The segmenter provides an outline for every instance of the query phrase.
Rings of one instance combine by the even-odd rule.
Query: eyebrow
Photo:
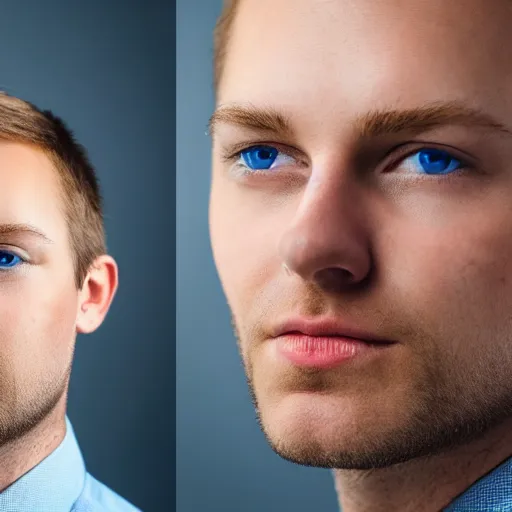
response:
[[[11,235],[27,234],[38,237],[47,243],[52,244],[54,243],[44,232],[32,225],[23,223],[4,223],[0,225],[0,236]]]
[[[290,121],[285,115],[270,107],[262,108],[257,108],[253,106],[233,105],[219,107],[209,119],[208,128],[209,133],[213,135],[215,128],[218,124],[225,123],[259,131],[265,131],[289,136],[294,135]]]
[[[408,131],[416,132],[443,125],[478,126],[511,135],[511,130],[488,114],[455,101],[431,103],[420,107],[408,109],[375,110],[358,117],[353,124],[360,137],[376,137]],[[272,108],[256,108],[252,106],[234,105],[220,106],[211,117],[208,125],[210,134],[214,134],[215,126],[221,123],[226,123],[254,130],[269,132],[277,135],[292,136],[293,132],[290,120],[283,114]]]

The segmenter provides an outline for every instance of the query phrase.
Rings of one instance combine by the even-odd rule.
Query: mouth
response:
[[[397,343],[364,330],[342,323],[338,320],[330,319],[317,320],[295,319],[284,323],[277,326],[273,339],[278,355],[294,365],[307,368],[328,369],[336,367],[346,362],[365,356],[375,355]]]

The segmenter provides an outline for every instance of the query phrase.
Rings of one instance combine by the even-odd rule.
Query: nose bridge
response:
[[[365,225],[365,213],[362,206],[361,193],[357,191],[357,187],[345,178],[330,179],[322,182],[318,175],[312,175],[299,204],[292,222],[281,238],[279,249],[281,258],[288,269],[306,280],[317,282],[325,277],[334,275],[332,269],[339,269],[336,275],[341,275],[352,282],[364,279],[369,270],[370,262],[369,247]]]

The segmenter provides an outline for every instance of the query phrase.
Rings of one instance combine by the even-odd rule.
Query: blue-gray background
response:
[[[270,450],[257,425],[231,327],[229,313],[215,270],[209,241],[207,215],[210,178],[210,141],[205,135],[206,123],[214,108],[212,85],[212,31],[221,7],[221,0],[177,0],[177,303],[177,511],[182,512],[289,512],[336,512],[337,504],[331,474],[326,470],[301,467],[282,460]],[[266,37],[263,25],[261,37]]]
[[[109,250],[119,263],[120,287],[106,321],[95,334],[78,337],[69,398],[69,413],[90,472],[146,512],[169,512],[173,498],[172,469],[173,451],[174,357],[173,334],[174,288],[173,191],[174,171],[171,133],[174,104],[173,90],[174,5],[170,1],[132,0],[115,1],[20,0],[1,3],[0,30],[0,87],[41,107],[52,109],[66,121],[87,148],[99,174],[106,205],[106,225]]]

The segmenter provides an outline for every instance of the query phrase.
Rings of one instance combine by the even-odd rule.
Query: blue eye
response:
[[[421,169],[420,173],[432,175],[433,174],[448,174],[464,166],[462,162],[445,151],[436,149],[425,149],[420,151],[419,151],[407,159],[406,161],[410,160],[415,167]]]
[[[0,250],[0,270],[14,267],[23,261],[20,257],[10,252],[4,250]]]
[[[255,146],[244,150],[240,153],[243,160],[248,167],[253,170],[262,170],[269,169],[275,162],[279,153],[278,149],[268,146]]]

